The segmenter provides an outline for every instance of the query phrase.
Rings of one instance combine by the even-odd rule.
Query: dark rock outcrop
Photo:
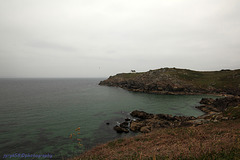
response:
[[[125,121],[126,122],[121,123],[120,126],[120,127],[124,128],[128,128],[129,123]]]
[[[134,132],[137,132],[148,133],[155,129],[164,128],[165,128],[196,126],[211,122],[217,122],[237,118],[235,117],[240,117],[240,114],[234,117],[231,115],[225,113],[227,109],[231,108],[229,107],[234,107],[240,110],[240,98],[238,97],[227,97],[223,98],[220,98],[215,100],[210,98],[203,98],[200,103],[203,105],[196,107],[205,113],[204,115],[198,117],[188,116],[174,116],[167,114],[152,114],[141,111],[136,110],[132,112],[131,113],[130,115],[135,118],[138,118],[135,120],[131,120],[129,125],[129,121],[126,121],[120,124],[120,126],[115,126],[114,129],[119,133],[125,132],[126,134],[130,130]]]
[[[156,115],[158,119],[164,119],[162,120],[172,121],[176,120],[176,117],[171,116],[173,115],[165,114],[158,114]]]
[[[126,118],[125,121],[130,121],[131,119],[130,118]]]
[[[202,98],[200,102],[198,103],[203,104],[209,105],[213,104],[213,103],[215,100],[211,98]]]
[[[144,119],[148,119],[153,118],[153,114],[145,113],[147,112],[141,111],[136,110],[132,112],[131,111],[130,115],[137,118]]]
[[[124,128],[121,127],[116,125],[113,129],[118,133],[124,133],[122,132],[128,133],[130,131],[128,129]]]
[[[238,106],[236,105],[240,104],[240,98],[237,98],[232,96],[232,97],[219,98],[217,99],[212,103],[214,107],[221,111],[223,111],[230,106]]]
[[[147,113],[142,111],[134,111],[134,113],[143,113],[146,115],[152,115],[150,116],[138,116],[138,114],[131,114],[133,117],[133,115],[137,115],[136,119],[137,118],[140,118],[135,121],[131,121],[130,126],[130,130],[136,132],[148,133],[149,132],[153,130],[153,129],[160,128],[177,127],[189,125],[194,125],[194,121],[196,118],[192,116],[191,117],[181,116],[174,116],[167,114],[155,114],[157,115]],[[191,123],[187,124],[186,122],[191,120]],[[142,117],[144,118],[141,118]]]
[[[140,131],[141,128],[145,126],[146,126],[146,122],[138,120],[136,121],[132,121],[130,125],[130,130],[135,132]]]

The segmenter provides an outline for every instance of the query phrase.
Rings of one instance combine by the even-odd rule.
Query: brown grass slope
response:
[[[213,124],[208,124],[196,127],[192,127],[184,128],[186,127],[172,129],[168,128],[157,130],[151,133],[147,134],[142,134],[131,138],[119,139],[110,142],[99,146],[85,153],[78,157],[73,158],[72,160],[91,159],[109,159],[107,160],[119,159],[177,159],[240,159],[240,123],[239,119],[234,121],[230,121]]]
[[[142,159],[203,159],[240,159],[240,105],[234,107],[230,107],[225,110],[223,114],[233,118],[235,120],[231,120],[214,123],[210,123],[194,127],[165,128],[159,129],[147,134],[141,134],[134,137],[128,138],[118,139],[96,147],[91,150],[86,152],[78,157],[73,158],[72,160],[99,159],[106,159],[110,160],[119,159],[135,159],[133,160]]]

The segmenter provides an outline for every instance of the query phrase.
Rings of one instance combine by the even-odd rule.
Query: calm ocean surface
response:
[[[89,149],[94,146],[116,138],[133,135],[133,133],[129,134],[117,134],[113,129],[114,125],[128,117],[130,112],[136,109],[152,113],[162,113],[176,115],[199,116],[202,112],[194,108],[203,97],[211,97],[199,95],[195,96],[158,95],[129,92],[120,88],[100,86],[98,84],[102,79],[0,79],[0,160],[6,154],[22,153],[29,154],[51,154],[56,158],[67,157],[71,157],[79,154],[85,150]],[[75,129],[80,126],[80,135],[74,136],[71,140],[68,135],[76,133]],[[81,139],[83,146],[79,146],[77,139]],[[105,125],[108,121],[111,125]]]

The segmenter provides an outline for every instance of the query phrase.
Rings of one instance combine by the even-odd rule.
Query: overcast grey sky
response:
[[[122,72],[128,72],[132,69],[139,71],[145,71],[165,67],[171,67],[186,68],[196,70],[219,70],[223,68],[235,69],[240,68],[240,0],[0,0],[0,77],[107,77]]]

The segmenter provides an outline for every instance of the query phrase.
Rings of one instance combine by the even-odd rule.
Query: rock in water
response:
[[[136,117],[142,119],[149,119],[154,117],[154,115],[152,114],[147,113],[143,111],[140,111],[136,110],[130,113],[130,115],[134,117]]]
[[[124,128],[128,128],[128,124],[130,124],[128,122],[124,122],[120,124],[120,127]]]
[[[126,118],[125,121],[130,121],[131,119],[130,118]]]
[[[113,129],[118,133],[124,133],[122,132],[128,133],[130,131],[126,129],[116,125]]]

